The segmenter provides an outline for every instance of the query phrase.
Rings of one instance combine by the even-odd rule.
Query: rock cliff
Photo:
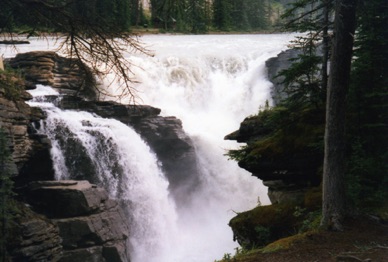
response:
[[[264,185],[268,187],[268,195],[272,204],[281,203],[303,203],[306,191],[320,184],[321,179],[319,171],[323,158],[323,151],[319,144],[322,138],[324,113],[313,111],[310,112],[306,111],[304,115],[297,120],[302,122],[288,129],[290,130],[284,130],[271,133],[271,129],[265,119],[259,115],[247,117],[241,124],[238,130],[226,136],[225,139],[240,141],[248,144],[243,151],[243,156],[238,161],[239,166],[250,172],[255,176],[262,180]]]

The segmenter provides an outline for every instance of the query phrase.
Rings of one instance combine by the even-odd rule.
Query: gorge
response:
[[[48,95],[48,101],[42,102],[37,101],[29,102],[31,106],[40,106],[48,117],[35,127],[38,136],[45,135],[49,138],[56,179],[88,180],[104,188],[112,199],[116,199],[124,209],[129,226],[130,261],[141,261],[211,261],[233,251],[237,244],[233,242],[233,235],[227,225],[234,213],[243,211],[258,205],[258,196],[262,204],[269,204],[265,187],[255,178],[224,156],[226,150],[237,146],[234,142],[224,141],[224,136],[238,128],[239,123],[248,115],[257,113],[260,105],[264,105],[266,100],[270,100],[270,83],[266,77],[265,61],[285,48],[292,35],[255,35],[233,36],[222,35],[190,36],[144,36],[143,40],[155,53],[155,57],[146,57],[138,54],[128,57],[136,65],[134,72],[141,102],[153,107],[141,106],[136,109],[106,101],[93,102],[64,96],[58,100],[59,93],[48,86],[56,83],[47,82],[30,92],[36,97],[41,96],[38,92]],[[18,47],[20,52],[48,49],[42,41],[36,40],[31,45]],[[7,58],[14,55],[8,50]]]

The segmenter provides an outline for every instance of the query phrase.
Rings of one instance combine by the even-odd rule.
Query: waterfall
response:
[[[38,106],[45,110],[47,117],[42,123],[38,131],[48,136],[52,143],[51,155],[54,162],[55,173],[57,179],[65,179],[90,178],[92,182],[104,187],[112,198],[117,199],[124,207],[131,226],[130,239],[133,257],[133,261],[158,261],[152,258],[163,257],[163,252],[169,249],[169,239],[176,234],[176,224],[177,216],[174,203],[169,196],[168,183],[161,170],[157,158],[148,146],[132,128],[116,120],[102,118],[86,112],[59,109],[51,103],[45,102],[43,95],[59,95],[49,87],[38,85],[37,89],[29,91],[36,98],[28,104],[32,106]]]
[[[56,166],[57,179],[84,177],[88,171],[94,182],[104,186],[112,197],[120,200],[127,208],[128,218],[132,224],[131,237],[132,262],[209,262],[222,258],[224,253],[233,253],[237,245],[227,224],[234,214],[254,207],[258,202],[258,196],[263,204],[269,203],[265,188],[258,179],[239,167],[236,162],[230,161],[224,155],[228,149],[236,148],[238,144],[231,141],[224,141],[223,137],[237,129],[241,121],[248,115],[257,113],[267,99],[270,103],[269,90],[271,85],[266,76],[265,61],[285,48],[292,35],[280,34],[276,35],[207,35],[185,36],[157,35],[144,36],[142,40],[156,55],[152,57],[134,54],[126,58],[136,65],[133,71],[138,82],[135,86],[142,103],[161,108],[163,116],[175,116],[182,120],[184,130],[193,140],[199,163],[201,186],[191,193],[191,201],[180,207],[168,193],[168,183],[153,152],[131,128],[115,120],[101,118],[87,112],[63,111],[55,107],[52,103],[37,101],[30,104],[42,107],[48,116],[39,130],[49,136],[53,144],[52,157]],[[34,95],[55,94],[53,90],[40,86]],[[106,89],[113,93],[115,88],[111,86]],[[38,49],[45,49],[41,43]],[[80,161],[87,164],[80,167]]]
[[[258,179],[239,167],[235,161],[230,161],[224,155],[228,149],[236,148],[238,143],[223,140],[224,136],[238,129],[240,122],[249,115],[257,113],[267,100],[271,103],[270,92],[271,84],[266,75],[265,61],[279,53],[293,36],[288,34],[231,36],[233,35],[146,36],[142,39],[154,53],[153,57],[136,54],[126,58],[138,67],[132,69],[139,84],[134,87],[139,91],[142,102],[161,108],[164,116],[175,116],[182,120],[184,129],[194,140],[201,171],[202,186],[192,198],[192,203],[184,207],[178,207],[178,225],[180,234],[188,237],[180,242],[185,248],[177,247],[175,252],[182,251],[181,259],[165,261],[211,261],[222,257],[224,253],[233,253],[237,243],[232,242],[232,232],[226,227],[229,220],[238,212],[253,208],[259,201],[263,204],[268,204],[267,190]],[[113,91],[111,87],[107,91]]]
[[[238,167],[236,161],[229,161],[224,155],[228,149],[233,149],[240,146],[233,141],[224,141],[224,136],[238,129],[244,118],[259,111],[260,107],[265,105],[266,101],[271,102],[270,91],[271,83],[268,79],[265,64],[266,60],[278,54],[295,35],[289,34],[278,34],[274,35],[183,35],[154,35],[144,36],[142,40],[154,52],[154,56],[150,57],[139,54],[134,54],[127,58],[134,66],[133,71],[138,83],[135,87],[139,92],[142,102],[162,109],[162,116],[175,116],[182,120],[184,129],[194,140],[202,170],[202,178],[205,182],[204,194],[212,199],[224,199],[216,204],[224,210],[242,211],[256,205],[258,196],[262,204],[268,204],[267,189],[256,179],[251,177],[249,173]],[[111,86],[107,91],[112,92]]]

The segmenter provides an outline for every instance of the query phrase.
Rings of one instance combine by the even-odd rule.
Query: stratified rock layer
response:
[[[35,52],[20,53],[16,55],[17,56],[6,61],[12,68],[20,70],[24,74],[26,81],[26,86],[32,90],[36,84],[48,85],[58,89],[63,93],[74,94],[90,99],[96,99],[96,93],[94,89],[96,82],[91,72],[86,65],[82,64],[79,60],[65,58],[60,56],[54,52],[50,51],[33,51]]]
[[[62,240],[63,252],[63,257],[58,261],[94,261],[125,262],[129,261],[128,246],[129,226],[123,211],[116,201],[108,198],[107,192],[103,189],[91,184],[87,181],[79,181],[70,180],[66,181],[39,181],[30,183],[29,187],[28,200],[29,204],[35,209],[49,217],[54,224],[59,228],[59,234]]]
[[[29,181],[43,179],[52,179],[54,176],[42,176],[42,174],[53,174],[49,150],[51,146],[50,142],[45,136],[37,134],[31,124],[44,118],[43,112],[37,108],[32,108],[24,102],[32,97],[24,90],[24,81],[14,77],[0,74],[1,81],[0,92],[0,127],[7,137],[8,145],[12,154],[12,160],[10,164],[12,167],[11,173],[18,176],[16,179],[18,186],[24,183],[21,181]],[[20,92],[10,97],[10,93],[15,93],[17,89]],[[36,159],[40,160],[39,165],[36,165]],[[28,169],[28,174],[27,174],[26,169]]]
[[[29,208],[22,204],[18,204],[17,207],[19,215],[15,219],[7,240],[7,248],[9,251],[9,258],[13,261],[31,261],[52,262],[59,261],[62,256],[62,246],[61,244],[62,240],[59,234],[59,229],[54,223],[43,216],[35,213]]]

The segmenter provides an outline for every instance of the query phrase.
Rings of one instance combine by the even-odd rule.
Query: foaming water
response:
[[[224,140],[224,136],[238,129],[240,122],[248,115],[257,113],[267,100],[271,103],[270,92],[271,83],[267,79],[265,61],[269,58],[275,56],[284,49],[293,35],[281,34],[277,35],[232,35],[170,36],[146,36],[142,39],[154,52],[154,58],[135,54],[128,58],[136,67],[134,73],[139,84],[135,86],[143,102],[161,108],[164,116],[174,115],[182,120],[184,129],[192,138],[195,144],[201,171],[202,186],[192,198],[192,202],[183,207],[178,207],[178,223],[179,233],[182,238],[179,246],[175,250],[176,255],[160,261],[191,261],[195,262],[210,261],[221,257],[226,253],[234,253],[237,244],[232,241],[233,237],[230,229],[227,225],[230,219],[238,212],[252,208],[258,204],[258,200],[263,204],[268,204],[267,190],[258,179],[239,167],[235,161],[229,161],[225,155],[227,149],[237,148],[237,143]]]
[[[182,120],[184,129],[194,140],[202,170],[202,178],[206,183],[203,189],[216,198],[223,198],[224,202],[221,201],[220,206],[227,206],[231,209],[240,211],[257,204],[258,195],[263,204],[269,203],[266,190],[256,178],[252,178],[249,173],[237,166],[236,162],[228,160],[224,155],[228,149],[236,148],[238,144],[233,141],[225,141],[224,136],[238,129],[241,122],[246,117],[259,111],[260,106],[264,106],[267,100],[271,104],[270,91],[271,84],[268,79],[265,65],[265,61],[287,48],[287,43],[295,36],[291,34],[277,34],[273,35],[204,35],[182,36],[146,36],[142,39],[154,53],[154,58],[136,54],[128,58],[132,63],[138,66],[133,70],[139,83],[136,87],[144,104],[149,104],[162,109],[162,115],[173,115]]]
[[[29,105],[42,107],[47,115],[39,130],[42,134],[46,134],[52,143],[51,155],[54,162],[55,173],[58,180],[65,179],[76,179],[80,177],[92,178],[93,182],[105,188],[111,197],[118,200],[123,206],[130,221],[130,243],[132,251],[133,261],[159,261],[155,258],[164,256],[166,252],[171,250],[171,240],[176,234],[177,215],[174,202],[169,198],[168,183],[161,170],[155,155],[148,146],[133,129],[114,119],[105,119],[89,113],[80,111],[62,110],[56,107],[51,103],[44,101],[44,95],[53,95],[58,94],[49,87],[39,85],[37,89],[30,92],[35,98]]]
[[[195,146],[199,165],[201,186],[191,193],[191,200],[180,207],[169,197],[168,184],[158,165],[158,161],[148,147],[132,129],[114,120],[103,119],[85,112],[61,111],[49,103],[39,103],[49,116],[44,125],[45,133],[50,134],[53,146],[52,154],[57,167],[56,173],[59,180],[92,170],[95,175],[94,180],[98,181],[108,189],[112,197],[123,200],[128,206],[128,218],[132,226],[131,237],[131,262],[210,262],[222,258],[225,253],[233,253],[237,245],[233,240],[232,232],[227,224],[234,214],[254,207],[258,202],[258,196],[263,204],[269,203],[266,189],[261,182],[225,156],[226,150],[234,148],[239,145],[231,141],[224,141],[224,136],[238,129],[240,122],[248,115],[257,113],[260,105],[264,105],[266,100],[270,100],[269,89],[271,85],[266,76],[265,61],[285,48],[292,35],[279,34],[279,35],[220,35],[186,36],[154,35],[145,36],[141,39],[155,54],[154,58],[136,54],[126,58],[137,66],[132,69],[139,84],[135,85],[142,103],[161,108],[164,116],[175,116],[182,120],[184,129],[191,137]],[[79,161],[89,154],[88,161],[93,168],[86,170],[79,168]],[[71,146],[68,150],[63,148],[64,140],[60,138],[61,132]],[[66,156],[75,150],[81,152],[79,156],[72,158]],[[31,51],[35,48],[26,47],[24,51]],[[115,87],[110,86],[112,93]]]

